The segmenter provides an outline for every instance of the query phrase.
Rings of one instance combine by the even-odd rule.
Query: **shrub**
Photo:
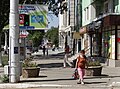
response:
[[[8,56],[4,55],[3,57],[2,55],[2,66],[8,65]]]
[[[6,83],[10,82],[9,81],[9,79],[8,75],[5,75],[5,74],[0,77],[1,82]]]
[[[90,66],[101,66],[100,61],[96,60],[88,60],[87,65]]]
[[[31,62],[31,58],[26,58],[23,62],[22,66],[25,68],[33,67],[37,67],[38,66],[35,62]]]

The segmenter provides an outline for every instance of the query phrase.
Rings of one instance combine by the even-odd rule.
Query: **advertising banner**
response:
[[[48,7],[46,5],[32,4],[22,4],[20,5],[19,6],[19,19],[20,29],[32,30],[36,29],[34,30],[45,29],[48,27],[47,17],[48,11]]]

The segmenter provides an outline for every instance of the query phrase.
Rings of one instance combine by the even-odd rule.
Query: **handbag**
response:
[[[73,75],[71,76],[75,79],[78,79],[79,77],[78,71],[79,70],[75,69]]]

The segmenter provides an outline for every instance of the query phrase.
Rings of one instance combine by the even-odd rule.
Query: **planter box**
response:
[[[88,69],[85,69],[85,75],[88,76],[101,76],[102,68],[102,66],[94,66],[92,67],[88,67]]]
[[[25,78],[38,77],[39,75],[40,68],[36,67],[38,68],[34,67],[36,68],[32,67],[34,68],[23,68],[22,71],[22,77]]]

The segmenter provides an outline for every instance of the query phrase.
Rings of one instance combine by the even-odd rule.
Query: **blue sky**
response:
[[[51,26],[58,27],[59,22],[57,21],[59,21],[57,16],[56,16],[53,14],[48,14],[48,22],[51,22],[48,24],[48,28],[49,28],[53,27]]]

